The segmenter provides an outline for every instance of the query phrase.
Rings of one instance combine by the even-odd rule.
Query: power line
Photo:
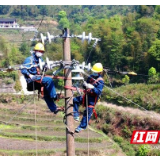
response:
[[[117,92],[115,91],[111,88],[105,85],[104,86],[119,96],[132,103],[140,108],[141,108],[146,111],[149,111],[147,110],[143,107],[129,99],[124,96],[123,96]],[[88,77],[91,76],[86,73],[86,72],[82,73],[84,74]],[[91,78],[94,80],[97,80],[93,78]],[[99,81],[98,83],[100,83]]]

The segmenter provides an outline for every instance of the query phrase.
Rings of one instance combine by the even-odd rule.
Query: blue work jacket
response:
[[[32,82],[32,81],[29,76],[30,74],[34,75],[38,75],[39,73],[37,71],[37,67],[33,67],[28,69],[25,68],[21,70],[21,72],[24,76],[27,82],[28,83]],[[39,59],[41,59],[42,62],[44,60],[41,58],[38,58],[33,52],[32,56],[26,58],[23,64],[24,67],[31,67],[31,65],[34,65],[39,64]],[[41,79],[40,75],[38,78],[37,76],[37,80],[40,80]]]

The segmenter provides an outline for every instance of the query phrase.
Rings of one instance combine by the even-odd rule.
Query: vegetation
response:
[[[139,84],[132,84],[125,86],[124,85],[120,87],[112,89],[110,88],[104,88],[103,93],[101,99],[101,101],[105,101],[113,103],[119,105],[126,106],[130,106],[134,108],[138,108],[142,110],[153,110],[159,113],[160,113],[160,108],[159,93],[160,85],[158,84],[150,84],[146,85],[146,84],[141,83]]]
[[[126,154],[126,155],[131,156],[138,156],[157,155],[157,157],[160,153],[157,149],[152,146],[146,145],[142,145],[130,144],[131,137],[133,132],[133,130],[158,130],[160,129],[160,125],[159,121],[156,116],[151,113],[150,114],[140,111],[142,112],[135,110],[127,110],[117,107],[111,107],[99,105],[96,108],[97,113],[99,118],[99,122],[95,124],[96,123],[92,123],[93,126],[96,127],[101,130],[114,140],[115,142],[119,144],[119,145]],[[154,116],[152,117],[148,117],[152,115]],[[158,117],[159,119],[159,114]]]
[[[111,102],[118,105],[127,106],[137,109],[154,111],[160,113],[159,89],[160,75],[160,5],[112,6],[81,5],[73,6],[58,6],[32,5],[34,6],[18,5],[13,6],[5,5],[0,5],[0,17],[7,18],[16,18],[20,25],[37,25],[39,33],[43,32],[52,31],[56,34],[61,34],[61,30],[66,27],[70,29],[70,34],[80,35],[84,30],[87,36],[90,31],[94,37],[101,38],[101,40],[95,48],[93,48],[93,42],[89,45],[86,41],[82,44],[80,40],[75,38],[71,38],[71,58],[82,62],[88,60],[92,65],[97,62],[101,62],[105,68],[118,71],[133,71],[139,74],[137,76],[125,75],[110,75],[110,80],[106,77],[103,78],[108,86],[110,81],[114,89],[105,87],[102,94],[101,101]],[[96,108],[100,122],[94,126],[110,136],[122,149],[128,156],[145,156],[160,155],[160,151],[152,149],[150,146],[142,145],[132,145],[129,143],[133,130],[137,129],[154,130],[160,130],[159,121],[150,117],[144,116],[145,112],[138,114],[123,112],[117,107],[116,109],[102,106]],[[22,64],[25,58],[30,55],[30,51],[34,47],[35,42],[32,43],[28,41],[35,34],[30,34],[15,30],[7,31],[0,29],[0,68]],[[56,39],[54,43],[45,45],[46,51],[44,57],[48,57],[52,60],[59,60],[63,58],[62,39]],[[0,102],[4,104],[17,102],[19,104],[29,101],[32,97],[21,95],[0,95]],[[6,84],[15,83],[15,88],[18,92],[21,88],[18,79],[18,73],[14,72],[6,73],[0,72],[0,77]],[[4,132],[0,136],[9,137],[18,137],[35,140],[34,134],[24,134]],[[21,129],[32,130],[38,129],[42,131],[48,130],[52,131],[52,129],[46,126],[35,126],[23,125]],[[49,141],[54,140],[64,141],[66,137],[42,136],[36,137],[40,140]],[[96,142],[101,143],[105,139],[101,138],[91,138],[89,142]],[[62,89],[63,81],[55,81],[55,85]],[[76,138],[76,142],[86,142],[87,138]],[[5,150],[4,154],[15,155],[14,151],[7,153]],[[34,156],[35,152],[29,151],[25,153]],[[58,127],[53,130],[60,131],[65,129]],[[58,25],[52,25],[51,21],[55,21]],[[12,110],[6,113],[14,114]],[[24,120],[23,117],[15,120]],[[11,43],[16,40],[21,42]],[[50,150],[45,154],[50,155]],[[9,124],[12,128],[14,124]],[[0,150],[0,155],[4,152]],[[19,152],[20,156],[23,153]]]

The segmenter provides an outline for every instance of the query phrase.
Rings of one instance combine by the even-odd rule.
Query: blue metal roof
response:
[[[0,18],[0,22],[13,22],[17,20],[13,18]]]

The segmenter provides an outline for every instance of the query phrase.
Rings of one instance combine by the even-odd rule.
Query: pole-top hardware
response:
[[[84,80],[84,79],[81,75],[81,73],[84,73],[84,70],[79,67],[81,66],[77,65],[73,67],[75,68],[72,70],[72,74],[76,74],[72,76],[72,79],[75,80]]]
[[[96,41],[96,44],[99,40],[100,41],[102,40],[98,38],[93,38],[92,35],[92,33],[89,33],[87,37],[85,34],[85,32],[83,32],[82,35],[79,35],[75,36],[77,35],[73,36],[82,40],[82,44],[84,41],[85,40],[89,41],[88,42],[89,45],[92,40],[95,41]]]
[[[41,42],[44,44],[47,42],[49,42],[49,44],[57,38],[76,38],[81,39],[82,43],[86,40],[88,41],[88,45],[89,43],[90,45],[91,41],[95,41],[95,43],[93,45],[94,48],[97,44],[99,40],[100,41],[102,40],[99,38],[94,38],[92,37],[92,33],[89,33],[87,37],[84,31],[82,34],[83,35],[69,35],[69,34],[66,28],[65,28],[61,31],[63,31],[62,34],[63,35],[56,35],[58,36],[51,35],[48,31],[46,36],[44,36],[41,32],[40,35],[40,39],[39,39],[35,37],[32,39],[29,40],[34,41],[40,41],[41,38]]]
[[[51,36],[49,32],[47,32],[47,34],[48,40],[50,45],[53,39],[54,40],[56,37],[57,36],[52,35]]]

